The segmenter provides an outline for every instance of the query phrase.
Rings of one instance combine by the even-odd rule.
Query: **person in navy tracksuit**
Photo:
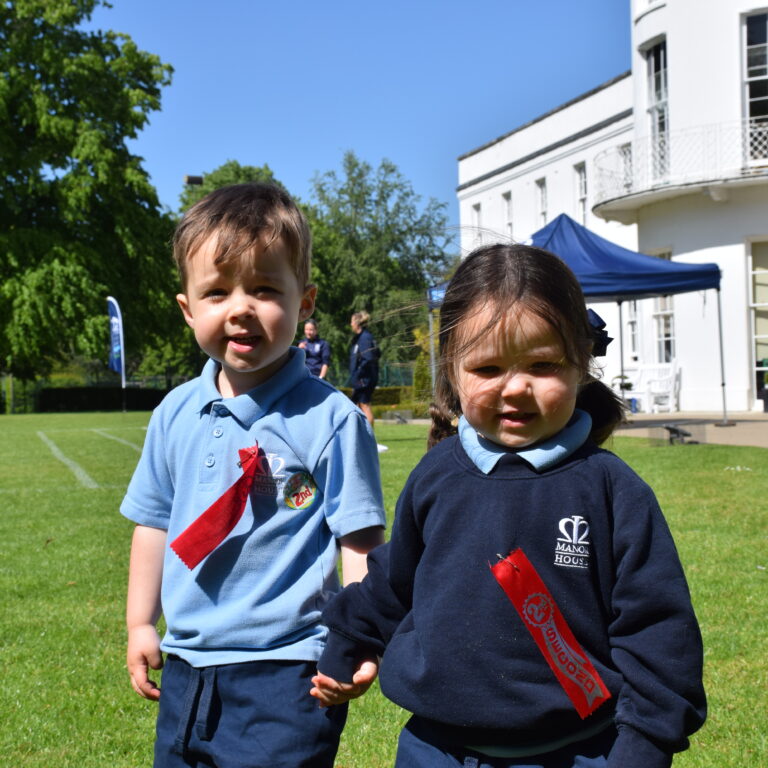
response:
[[[381,353],[372,334],[366,326],[370,318],[367,312],[361,311],[353,314],[350,321],[350,326],[354,334],[349,346],[349,384],[352,388],[351,399],[363,412],[372,428],[374,424],[374,416],[371,406],[373,394],[378,382],[379,374],[379,361]],[[379,454],[389,449],[381,444],[377,444]]]
[[[299,342],[297,346],[305,351],[305,362],[307,367],[312,374],[322,379],[326,379],[331,357],[331,349],[329,343],[325,340],[319,337],[317,321],[310,317],[304,324],[304,338]]]

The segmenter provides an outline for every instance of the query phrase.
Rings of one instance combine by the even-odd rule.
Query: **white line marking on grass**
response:
[[[64,455],[55,443],[41,431],[37,431],[37,435],[48,447],[55,458],[68,467],[82,486],[93,489],[98,489],[99,485],[75,462]]]
[[[110,439],[133,449],[139,453],[142,451],[142,447],[136,444],[121,438],[114,436],[103,430],[94,428],[91,431],[105,438]]]
[[[50,435],[54,433],[69,432],[78,432],[83,431],[84,427],[81,426],[77,427],[63,427],[59,428],[53,427],[46,428],[46,434]],[[147,426],[136,425],[132,426],[125,426],[121,425],[118,427],[122,430],[136,430],[147,431]]]
[[[22,488],[0,488],[0,497],[18,494],[45,494],[50,497],[51,492],[51,488],[36,488],[24,487]],[[126,484],[103,484],[98,486],[98,490],[121,490],[125,492],[127,488]],[[57,493],[79,492],[83,486],[71,486],[59,485],[56,489]]]

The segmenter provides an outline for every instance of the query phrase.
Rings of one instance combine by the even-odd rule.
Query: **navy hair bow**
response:
[[[592,355],[596,357],[606,355],[607,347],[614,338],[609,337],[605,329],[606,324],[598,314],[591,309],[587,310],[589,323],[591,327],[593,346]]]

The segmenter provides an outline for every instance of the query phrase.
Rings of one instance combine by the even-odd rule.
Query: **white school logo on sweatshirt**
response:
[[[559,566],[585,569],[589,567],[590,549],[589,533],[590,529],[588,521],[580,515],[560,519],[558,527],[561,535],[557,537],[555,551],[554,564]]]

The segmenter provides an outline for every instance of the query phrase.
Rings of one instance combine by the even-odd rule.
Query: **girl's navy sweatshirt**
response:
[[[702,679],[702,640],[674,542],[651,489],[620,458],[587,442],[554,467],[537,470],[513,452],[502,457],[491,473],[483,474],[469,458],[457,436],[435,446],[413,471],[399,499],[390,542],[368,555],[369,573],[363,582],[346,587],[322,613],[331,633],[318,670],[338,680],[349,682],[362,657],[381,654],[380,683],[385,696],[426,721],[446,744],[514,746],[572,740],[604,720],[614,719],[619,733],[609,759],[609,768],[661,768],[671,763],[671,755],[688,747],[688,736],[703,724],[706,708]],[[542,578],[573,633],[611,693],[611,698],[582,721],[516,610],[492,574],[490,566],[516,548],[522,548]]]

